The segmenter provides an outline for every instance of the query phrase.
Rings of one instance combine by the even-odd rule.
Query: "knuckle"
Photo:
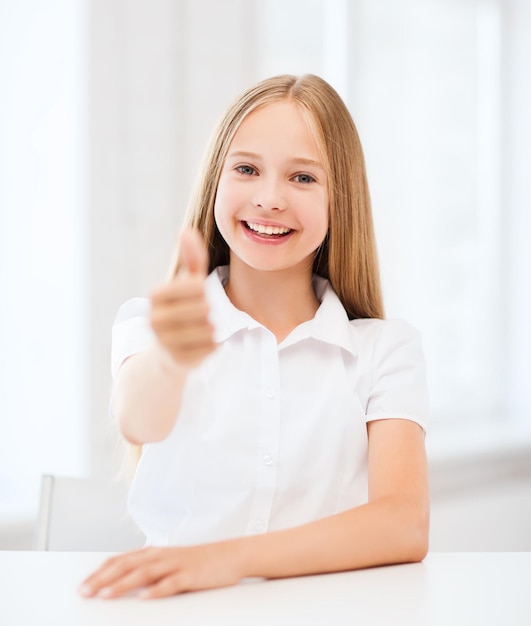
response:
[[[161,327],[161,320],[162,322],[161,314],[159,310],[155,308],[153,308],[150,314],[149,319],[150,325],[156,330],[160,329]]]
[[[190,576],[185,571],[179,571],[163,579],[160,584],[161,591],[165,593],[178,593],[191,590],[192,589]]]
[[[108,558],[103,564],[102,568],[109,569],[115,569],[120,566],[119,565],[120,557],[118,556],[115,556]]]
[[[209,304],[206,298],[202,298],[199,302],[198,304],[199,314],[206,317],[208,314],[210,309]]]

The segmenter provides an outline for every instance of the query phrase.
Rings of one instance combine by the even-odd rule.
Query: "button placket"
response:
[[[263,532],[265,529],[265,525],[263,521],[259,519],[256,519],[253,524],[255,532]]]
[[[252,505],[249,513],[248,530],[250,534],[265,532],[269,528],[271,512],[276,490],[278,466],[276,462],[280,435],[279,374],[278,357],[278,351],[276,339],[269,331],[263,329],[260,339],[260,345],[259,349],[261,373],[260,385],[261,389],[260,416],[260,427],[257,454],[256,487]]]

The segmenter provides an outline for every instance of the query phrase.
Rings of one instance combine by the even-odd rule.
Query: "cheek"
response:
[[[317,212],[314,219],[314,229],[315,237],[319,239],[319,243],[322,243],[327,234],[329,226],[329,210],[327,201],[322,203],[322,209]]]
[[[228,184],[224,181],[220,180],[217,190],[214,206],[214,215],[216,222],[220,221],[222,222],[233,216],[237,209],[239,200],[235,189],[233,185]]]
[[[227,218],[227,207],[231,205],[227,198],[226,187],[221,184],[218,187],[214,204],[214,218],[217,225],[221,231],[220,225],[223,225]]]

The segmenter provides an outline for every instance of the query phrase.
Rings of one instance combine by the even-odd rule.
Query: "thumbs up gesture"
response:
[[[198,230],[188,229],[182,232],[180,237],[179,264],[180,269],[177,275],[167,284],[153,292],[151,298],[151,325],[161,345],[171,356],[176,364],[186,369],[196,366],[217,347],[213,339],[214,329],[208,318],[209,306],[205,296],[204,284],[208,270],[208,251]]]

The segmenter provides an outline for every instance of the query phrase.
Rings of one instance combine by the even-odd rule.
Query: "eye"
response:
[[[293,179],[297,182],[304,184],[309,184],[316,181],[314,177],[309,174],[301,173],[293,177]]]
[[[251,176],[256,174],[256,169],[249,165],[240,165],[235,168],[235,169],[242,174],[247,176]]]

